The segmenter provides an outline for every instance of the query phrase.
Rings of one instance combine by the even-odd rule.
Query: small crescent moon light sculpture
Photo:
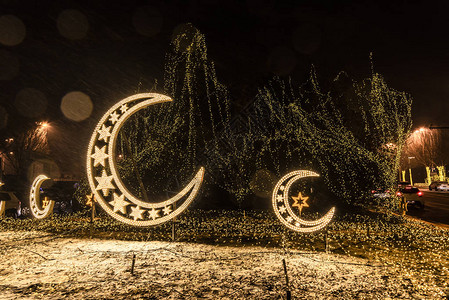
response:
[[[38,219],[43,219],[49,217],[53,213],[53,209],[55,201],[51,199],[48,204],[44,207],[42,207],[42,202],[40,198],[40,188],[43,182],[50,179],[45,175],[38,175],[33,182],[30,191],[30,206],[31,212],[34,217]]]
[[[87,162],[87,175],[89,184],[97,202],[112,217],[122,222],[135,226],[152,226],[166,222],[177,216],[185,210],[197,195],[204,176],[205,168],[201,167],[192,180],[177,194],[171,198],[162,202],[155,203],[143,201],[135,197],[125,186],[121,180],[116,167],[116,144],[119,131],[127,119],[140,110],[155,104],[173,101],[169,96],[153,93],[142,93],[125,98],[110,108],[103,116],[97,125],[93,133],[88,147]],[[184,200],[181,205],[176,206],[177,201]]]
[[[3,217],[4,213],[5,213],[6,203],[5,201],[0,201],[0,218]]]
[[[293,211],[292,206],[296,206],[301,213],[303,207],[309,207],[306,201],[309,197],[303,197],[301,193],[296,197],[291,197],[294,201],[293,205],[290,204],[289,197],[289,191],[293,183],[301,178],[308,177],[319,177],[318,173],[306,170],[297,170],[289,173],[281,178],[276,185],[273,191],[272,198],[272,203],[274,211],[279,220],[288,228],[298,232],[308,233],[320,230],[329,224],[335,212],[335,207],[333,207],[321,218],[312,221],[304,220],[297,216]]]

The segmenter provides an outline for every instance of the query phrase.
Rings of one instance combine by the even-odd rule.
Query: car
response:
[[[432,182],[429,186],[429,190],[435,189],[433,190],[437,191],[441,189],[440,188],[441,185],[445,185],[445,187],[443,187],[443,189],[448,190],[447,188],[448,184],[446,181],[436,181]]]
[[[412,184],[408,181],[400,181],[398,182],[398,186],[399,190],[401,188],[406,188],[404,187],[409,186]]]
[[[396,193],[396,197],[404,197],[406,201],[408,206],[412,206],[417,208],[424,209],[425,205],[424,199],[422,198],[423,192],[419,190],[419,188],[409,185],[399,186],[398,190]],[[372,189],[371,193],[374,198],[385,199],[390,198],[391,194],[389,190],[381,189],[373,190]]]
[[[79,187],[79,183],[76,181],[53,181],[49,187],[42,187],[40,192],[40,196],[41,200],[46,201],[43,199],[54,200],[55,203],[52,211],[56,214],[70,214],[80,209],[78,203],[74,198],[75,190]]]
[[[445,182],[444,182],[440,184],[435,188],[435,190],[442,191],[449,191],[449,184]]]
[[[390,192],[389,190],[381,189],[375,189],[377,190],[372,190],[371,193],[374,198],[389,198],[390,196]]]
[[[21,202],[15,194],[14,192],[10,191],[0,191],[0,200],[1,202],[0,207],[0,211],[1,215],[5,214],[5,216],[10,217],[16,218],[20,216],[21,216]]]
[[[424,209],[425,205],[424,199],[422,198],[423,194],[423,192],[419,190],[419,188],[409,185],[403,188],[402,188],[397,192],[397,196],[400,197],[404,197],[406,201],[408,206],[412,206],[420,209]]]

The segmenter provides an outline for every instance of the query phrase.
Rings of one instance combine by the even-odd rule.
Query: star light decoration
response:
[[[116,167],[116,153],[115,153],[117,138],[120,129],[128,118],[138,111],[150,105],[172,101],[168,96],[152,93],[144,93],[131,96],[117,103],[107,111],[99,122],[94,131],[89,144],[87,158],[87,174],[90,187],[97,202],[109,215],[122,222],[136,226],[150,226],[159,224],[170,220],[184,211],[193,200],[197,194],[204,176],[205,169],[201,167],[193,179],[174,197],[159,203],[146,202],[137,198],[128,191],[121,180]],[[178,201],[183,203],[174,208]]]
[[[292,204],[292,207],[297,207],[301,215],[303,207],[309,207],[308,203],[307,205],[307,199],[308,201],[309,197],[303,197],[301,192],[299,192],[297,197],[290,197],[294,200],[294,204]]]
[[[293,199],[294,203],[290,206],[289,195],[289,191],[293,183],[301,178],[308,177],[318,177],[319,175],[314,172],[306,170],[297,170],[289,173],[281,178],[278,182],[273,191],[272,198],[272,205],[275,213],[278,218],[285,226],[294,231],[308,233],[320,230],[329,224],[335,212],[335,207],[333,207],[322,217],[316,220],[310,221],[301,219],[293,212],[292,207],[297,207],[301,215],[303,207],[309,207],[307,201],[309,197],[303,196],[301,192],[295,197],[290,197]]]
[[[87,200],[86,201],[86,205],[90,207],[92,207],[92,206],[94,203],[94,198],[93,200],[94,196],[92,192],[90,195],[86,195]]]

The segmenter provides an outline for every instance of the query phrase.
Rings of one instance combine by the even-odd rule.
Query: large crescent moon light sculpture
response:
[[[329,224],[335,212],[335,207],[333,207],[322,217],[316,220],[310,221],[302,219],[293,212],[292,206],[297,206],[301,213],[303,207],[308,207],[306,201],[308,197],[303,197],[301,193],[299,193],[298,197],[292,197],[296,202],[292,205],[290,204],[289,195],[289,191],[293,183],[301,178],[308,177],[320,177],[317,173],[305,170],[297,170],[289,173],[281,178],[276,185],[273,191],[272,198],[272,203],[274,211],[279,220],[287,227],[295,231],[300,232],[308,233],[320,230]]]
[[[103,116],[95,128],[88,147],[87,162],[87,175],[89,184],[97,202],[112,217],[122,222],[135,226],[152,226],[166,222],[177,216],[185,210],[197,195],[204,176],[205,168],[201,167],[192,180],[175,196],[162,202],[155,203],[143,201],[135,197],[124,185],[117,171],[116,164],[116,144],[119,131],[127,119],[140,110],[154,104],[173,101],[169,96],[153,93],[142,93],[125,98],[110,108]],[[175,206],[176,202],[185,199],[181,205]]]
[[[53,209],[55,201],[51,199],[48,204],[44,207],[42,207],[42,202],[40,198],[40,188],[43,182],[50,179],[45,175],[38,175],[33,182],[30,191],[30,209],[33,216],[38,219],[43,219],[49,217],[53,213]]]

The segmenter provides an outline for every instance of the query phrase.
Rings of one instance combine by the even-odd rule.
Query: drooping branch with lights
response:
[[[301,86],[296,86],[290,82],[277,78],[259,92],[257,102],[258,111],[269,111],[262,136],[254,137],[254,142],[263,141],[260,153],[275,153],[281,148],[286,157],[302,158],[304,164],[310,162],[319,171],[334,194],[349,204],[364,204],[368,191],[374,188],[394,188],[394,183],[397,177],[401,152],[411,127],[411,107],[412,101],[409,95],[392,89],[388,86],[382,76],[373,72],[370,77],[360,82],[350,80],[345,73],[340,73],[326,92],[320,87],[313,68],[309,81]]]

